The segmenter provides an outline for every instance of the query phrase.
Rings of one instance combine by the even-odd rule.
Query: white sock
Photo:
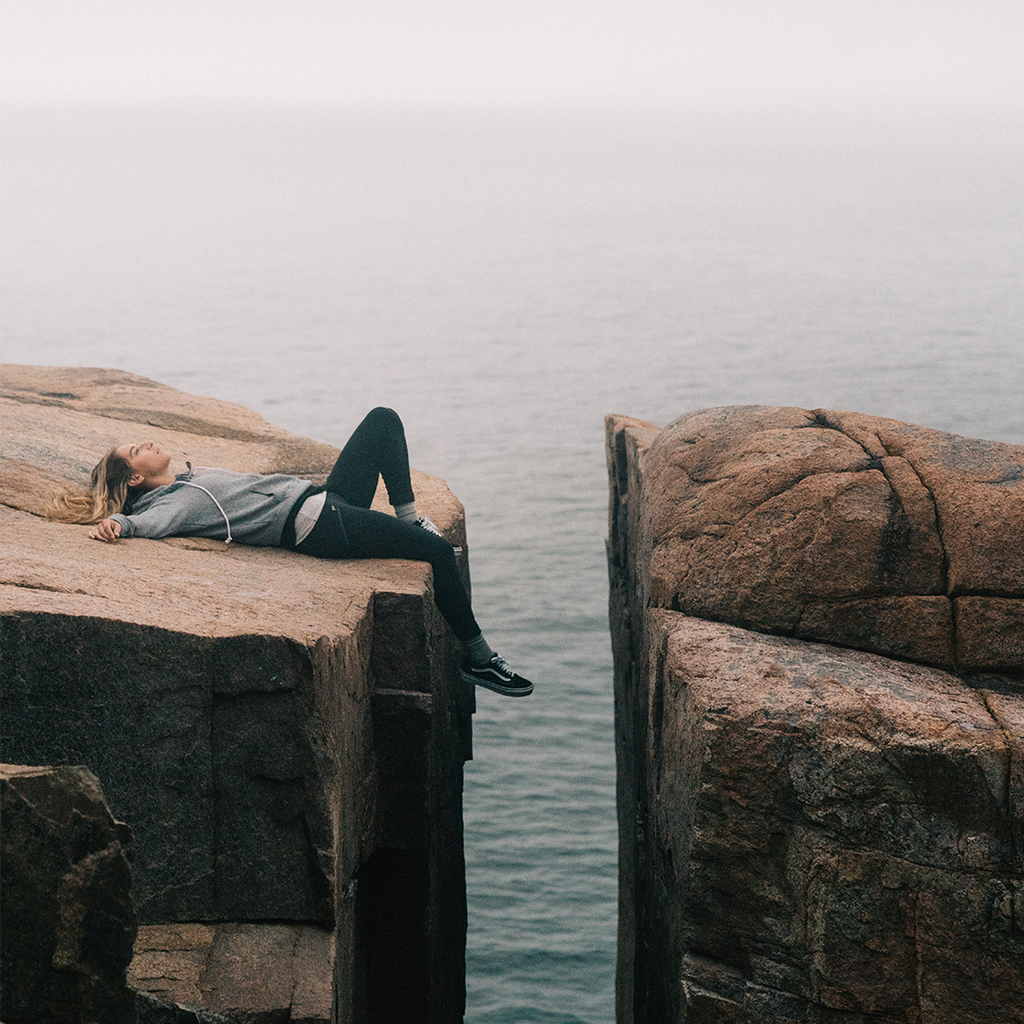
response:
[[[489,646],[484,638],[482,632],[475,637],[465,643],[467,655],[471,663],[476,666],[482,666],[491,660],[495,653]]]
[[[397,518],[401,521],[409,523],[415,522],[419,517],[415,502],[393,506]]]

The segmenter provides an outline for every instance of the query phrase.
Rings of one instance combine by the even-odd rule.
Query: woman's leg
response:
[[[457,637],[465,643],[481,635],[455,559],[454,549],[447,541],[416,526],[402,522],[389,515],[368,509],[355,507],[340,500],[338,494],[328,493],[323,511],[309,536],[294,549],[298,552],[324,558],[399,558],[428,562],[433,568],[435,602]]]
[[[388,408],[377,407],[367,415],[353,433],[340,454],[326,483],[327,490],[340,496],[347,505],[367,509],[371,506],[378,482],[378,476],[383,476],[391,505],[398,506],[414,502],[407,445],[403,424],[397,413]]]
[[[455,551],[428,517],[416,513],[404,428],[396,412],[380,406],[367,415],[344,447],[327,481],[328,500],[312,532],[294,550],[321,558],[403,558],[428,562],[433,568],[435,602],[457,637],[466,645],[467,657],[462,669],[462,679],[473,685],[481,685],[503,694],[515,696],[531,694],[534,684],[514,672],[503,659],[491,650],[481,633],[455,561]],[[370,510],[379,476],[383,478],[398,519]]]

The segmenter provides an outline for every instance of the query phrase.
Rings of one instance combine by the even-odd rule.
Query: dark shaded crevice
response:
[[[907,467],[911,470],[930,500],[933,514],[935,538],[941,552],[940,585],[945,595],[951,599],[951,612],[950,619],[951,625],[950,648],[952,652],[954,665],[958,662],[959,634],[958,612],[956,603],[952,598],[949,576],[950,559],[944,540],[939,506],[935,494],[922,477],[916,466],[906,456],[889,456],[900,458]],[[879,443],[888,455],[890,451],[879,437]]]
[[[662,638],[654,657],[654,663],[651,668],[654,681],[654,691],[651,696],[651,723],[652,737],[655,754],[655,792],[660,795],[664,776],[665,760],[663,756],[664,736],[664,715],[666,694],[665,675],[665,666],[668,655],[668,636]]]
[[[844,433],[839,423],[829,417],[825,411],[819,409],[812,412],[810,421],[806,424],[806,428],[810,428],[817,427],[825,429],[833,430],[840,433]]]
[[[68,393],[64,394],[40,392],[5,387],[0,392],[0,398],[6,399],[23,404],[46,406],[62,406],[66,400],[80,400],[80,396]]]
[[[618,495],[623,497],[629,493],[628,467],[628,457],[626,443],[626,430],[618,430],[614,440],[614,479]]]
[[[965,678],[952,661],[925,661],[920,658],[885,650],[867,648],[861,643],[845,643],[837,639],[825,639],[800,633],[800,620],[807,606],[802,607],[799,617],[792,627],[769,627],[754,623],[746,617],[717,615],[704,611],[699,612],[689,611],[683,607],[677,594],[673,598],[671,607],[661,609],[699,620],[731,626],[761,635],[794,641],[803,644],[823,646],[880,657],[894,662],[936,668],[961,678]],[[943,595],[922,595],[932,597]],[[889,594],[881,597],[893,597]]]
[[[46,522],[54,522],[54,520],[44,513],[12,504],[6,501],[0,501],[0,506],[22,514],[31,516],[39,520]]]
[[[60,594],[78,595],[92,597],[101,599],[105,599],[103,595],[93,594],[87,591],[80,589],[71,589],[42,584],[16,580],[7,580],[4,584],[22,589]]]
[[[368,1024],[391,1024],[398,1021],[408,1024],[427,1023],[431,1018],[429,964],[427,945],[429,910],[425,896],[429,886],[429,868],[426,850],[378,848],[359,869],[356,903],[357,929],[359,937],[357,973],[363,982]]]
[[[1002,737],[1007,751],[1007,758],[1006,769],[1003,781],[1003,791],[1001,795],[1001,806],[1008,816],[1011,814],[1011,791],[1015,765],[1014,746],[1014,737],[1002,722],[989,703],[988,695],[985,689],[978,687],[975,691]],[[1015,831],[1012,827],[1009,831],[1009,838],[1011,849],[1011,863],[1020,863],[1020,852]]]
[[[815,422],[823,428],[834,430],[861,447],[868,459],[870,468],[875,468],[881,471],[889,484],[894,500],[894,508],[898,503],[899,511],[896,515],[899,521],[893,523],[892,541],[898,540],[902,519],[909,528],[909,520],[898,490],[886,471],[883,460],[871,452],[864,442],[842,429],[841,424],[829,417],[825,412],[819,410],[815,412]],[[944,540],[938,504],[934,493],[922,477],[916,466],[905,455],[894,455],[877,434],[871,434],[887,458],[899,458],[912,472],[931,502],[936,539],[942,553],[941,576],[941,585],[944,593],[949,596],[949,559]],[[954,613],[953,630],[953,639],[954,651],[956,646],[956,622]]]
[[[938,503],[934,493],[924,480],[917,468],[906,456],[893,456],[879,437],[879,443],[890,457],[900,458],[914,474],[924,491],[928,494],[933,510],[936,538],[942,552],[942,581],[945,593],[949,595],[949,559],[946,547],[944,543],[942,527]]]

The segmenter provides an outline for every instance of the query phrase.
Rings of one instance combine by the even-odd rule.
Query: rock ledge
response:
[[[273,920],[290,936],[330,935],[325,977],[336,1021],[461,1021],[464,998],[465,892],[461,816],[462,764],[469,755],[472,699],[458,679],[459,648],[433,604],[429,565],[399,561],[325,562],[287,552],[182,538],[103,545],[88,539],[89,528],[53,523],[38,515],[55,486],[83,483],[103,451],[126,440],[151,439],[197,464],[324,479],[338,451],[287,433],[238,405],[195,397],[121,371],[6,366],[0,387],[3,572],[0,582],[4,667],[2,728],[5,758],[28,765],[86,765],[99,778],[114,815],[134,833],[133,894],[142,927],[180,925],[215,928],[215,949],[247,941],[251,950],[289,941],[258,929]],[[441,480],[414,473],[418,501],[455,543],[465,545],[462,508]],[[212,995],[205,1009],[227,1014]]]

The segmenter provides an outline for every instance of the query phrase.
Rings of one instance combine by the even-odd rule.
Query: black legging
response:
[[[411,480],[407,445],[403,424],[397,413],[389,408],[379,407],[370,411],[355,430],[341,452],[325,485],[326,490],[338,495],[349,505],[369,510],[375,494],[379,477],[383,477],[390,501],[393,506],[411,503],[415,500]]]
[[[294,550],[320,558],[399,558],[427,562],[433,567],[435,602],[459,640],[468,641],[480,633],[450,543],[420,528],[370,508],[379,477],[383,477],[392,506],[414,502],[404,428],[398,414],[381,406],[371,411],[357,428],[339,456],[325,486],[327,495],[323,511],[308,536]]]

